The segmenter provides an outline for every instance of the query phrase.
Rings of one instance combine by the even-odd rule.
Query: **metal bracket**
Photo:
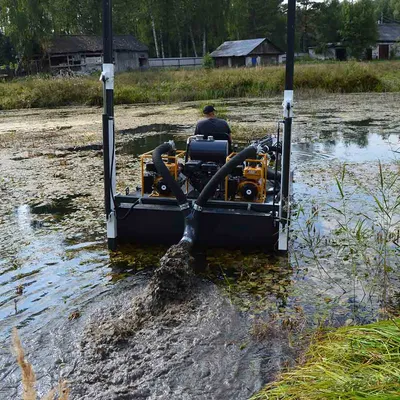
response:
[[[289,232],[289,228],[287,224],[284,226],[281,224],[280,223],[279,231],[278,250],[282,251],[286,251],[288,250]]]
[[[190,208],[190,207],[189,203],[184,203],[186,204],[182,204],[178,207],[180,207],[181,211],[183,211]]]
[[[114,211],[112,211],[107,217],[107,236],[109,239],[113,239],[117,237],[117,220],[116,215]]]
[[[203,209],[204,208],[198,205],[196,204],[198,203],[194,203],[193,208],[195,211],[202,212]]]
[[[100,81],[104,82],[106,91],[107,90],[114,90],[114,79],[115,71],[114,64],[105,64],[107,63],[103,64],[103,68],[100,77]]]
[[[284,93],[284,100],[282,104],[283,108],[283,112],[284,118],[293,118],[293,112],[294,100],[293,90],[285,90]]]
[[[174,140],[169,140],[171,141],[166,142],[171,145],[172,149],[173,150],[175,151],[176,150],[176,146]]]

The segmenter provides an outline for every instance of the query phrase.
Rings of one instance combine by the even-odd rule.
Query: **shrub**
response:
[[[214,60],[208,52],[203,58],[203,62],[202,64],[205,69],[210,69],[214,68]]]

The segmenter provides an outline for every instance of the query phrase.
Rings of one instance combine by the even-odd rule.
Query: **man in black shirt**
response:
[[[215,115],[216,111],[213,106],[209,105],[204,108],[203,113],[206,118],[198,122],[195,131],[195,135],[202,135],[206,138],[209,136],[214,136],[214,139],[218,140],[222,140],[227,139],[231,144],[232,140],[231,135],[231,130],[228,124],[225,120],[217,118]]]

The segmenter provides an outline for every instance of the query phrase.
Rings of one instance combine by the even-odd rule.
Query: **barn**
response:
[[[64,70],[77,72],[88,73],[101,70],[103,49],[103,41],[100,36],[88,35],[64,35],[55,37],[52,39],[46,53],[51,72],[58,72]],[[148,65],[148,47],[139,41],[132,35],[120,35],[114,37],[114,59],[116,72],[121,72],[133,69],[137,69]]]
[[[368,58],[375,59],[387,59],[396,57],[400,56],[400,24],[394,23],[380,23],[378,26],[378,39],[377,43],[375,47],[367,51]]]
[[[233,41],[226,41],[213,52],[211,53],[211,57],[214,59],[216,67],[249,67],[273,64],[277,64],[279,61],[279,57],[285,53],[267,38],[260,38],[256,39]]]

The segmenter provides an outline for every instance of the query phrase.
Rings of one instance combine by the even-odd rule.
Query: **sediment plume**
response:
[[[83,347],[89,344],[88,342],[92,341],[96,343],[100,354],[104,356],[112,350],[112,346],[125,341],[136,332],[145,327],[147,323],[165,311],[168,305],[184,303],[189,297],[190,289],[192,285],[193,273],[192,264],[193,260],[190,254],[190,250],[191,246],[186,242],[182,242],[169,248],[160,261],[160,266],[155,271],[149,283],[141,295],[134,298],[131,302],[129,307],[121,312],[112,312],[113,318],[103,320],[100,324],[90,325],[88,326],[86,338],[82,342]]]
[[[187,242],[182,242],[169,248],[165,255],[160,259],[160,267],[155,271],[148,288],[150,293],[151,303],[150,307],[152,312],[156,313],[163,309],[170,301],[183,301],[187,296],[191,287],[193,274],[192,265],[192,258],[190,254],[191,245]]]

